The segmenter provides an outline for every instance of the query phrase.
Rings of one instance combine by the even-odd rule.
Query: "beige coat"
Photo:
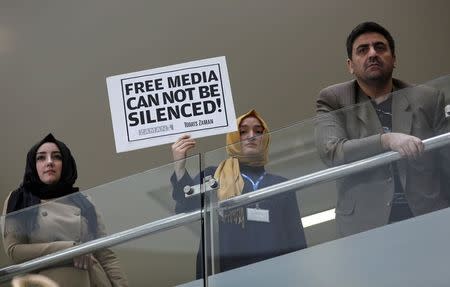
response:
[[[80,209],[67,200],[59,199],[55,201],[48,201],[34,208],[39,208],[37,222],[39,227],[34,229],[29,235],[15,219],[22,211],[15,212],[6,216],[3,243],[8,256],[14,264],[29,260],[71,247],[80,242],[85,242],[93,237],[88,232],[87,220],[81,214]],[[128,286],[128,282],[121,271],[117,257],[110,249],[103,249],[93,253],[94,263],[89,270],[75,268],[72,261],[39,271],[38,273],[47,276],[57,282],[61,287],[98,286]],[[98,228],[98,237],[106,236],[104,225],[99,214],[97,212]],[[9,196],[4,205],[3,214],[5,214]]]

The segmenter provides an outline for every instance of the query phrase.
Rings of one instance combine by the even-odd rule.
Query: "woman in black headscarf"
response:
[[[3,243],[8,256],[15,264],[56,252],[93,239],[105,236],[104,226],[92,203],[73,186],[77,178],[77,170],[75,161],[66,145],[50,134],[31,148],[27,155],[26,166],[23,181],[19,188],[11,193],[6,200],[4,206],[5,222]],[[103,249],[90,254],[86,254],[75,258],[70,262],[39,271],[39,273],[47,276],[55,281],[61,286],[129,286],[120,269],[118,261],[114,253],[109,249]]]

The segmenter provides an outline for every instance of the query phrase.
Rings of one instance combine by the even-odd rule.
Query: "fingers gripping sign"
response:
[[[196,141],[189,135],[185,134],[180,137],[172,146],[172,150],[173,160],[175,161],[174,165],[175,173],[178,179],[182,178],[185,172],[185,162],[186,164],[185,158],[186,158],[189,151],[196,147]]]
[[[195,147],[196,143],[196,142],[191,136],[186,134],[187,135],[183,135],[172,145],[172,149],[173,159],[175,161],[180,160],[186,158],[187,154],[187,152]]]

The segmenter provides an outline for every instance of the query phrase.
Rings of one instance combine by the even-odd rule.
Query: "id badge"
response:
[[[270,223],[270,219],[269,210],[262,209],[256,208],[247,208],[247,219],[248,221],[263,222]]]

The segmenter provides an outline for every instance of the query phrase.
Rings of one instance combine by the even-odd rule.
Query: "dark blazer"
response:
[[[328,87],[320,92],[316,104],[317,119],[315,136],[319,154],[324,162],[330,166],[336,166],[372,156],[384,152],[381,142],[382,126],[372,105],[367,97],[359,97],[357,91],[357,82],[355,80]],[[345,236],[387,224],[391,209],[391,204],[395,186],[391,165],[384,165],[337,180],[338,194],[336,210],[336,219],[339,235]],[[399,178],[413,214],[418,215],[448,207],[447,195],[449,191],[448,179],[450,174],[448,164],[443,164],[450,158],[449,148],[444,148],[431,152],[426,152],[416,160],[403,159],[398,162]],[[444,115],[444,97],[441,92],[426,86],[411,86],[399,80],[394,80],[394,85],[398,90],[392,93],[392,131],[412,135],[422,139],[426,139],[448,131],[448,124]]]
[[[258,202],[243,206],[244,215],[243,224],[223,221],[219,213],[218,234],[218,247],[215,251],[219,257],[219,268],[214,272],[222,272],[299,250],[306,247],[306,241],[300,215],[300,211],[294,191],[276,195]],[[185,198],[183,190],[183,186],[199,184],[200,180],[199,175],[192,180],[187,171],[181,179],[177,180],[175,174],[172,175],[171,180],[173,191],[172,195],[176,202],[176,212],[180,213],[200,208],[200,198],[196,196]],[[256,207],[269,212],[270,222],[255,222],[247,218],[246,209]],[[259,188],[264,188],[288,180],[283,177],[269,173],[266,173],[260,183]],[[202,253],[200,248],[197,258],[197,278],[201,278],[201,259]],[[244,178],[243,193],[254,192],[251,183]],[[255,171],[256,168],[246,167],[246,175],[256,174],[261,175],[264,170]],[[204,172],[204,176],[214,175],[216,167],[207,167]],[[206,233],[209,234],[213,231],[207,229]]]

